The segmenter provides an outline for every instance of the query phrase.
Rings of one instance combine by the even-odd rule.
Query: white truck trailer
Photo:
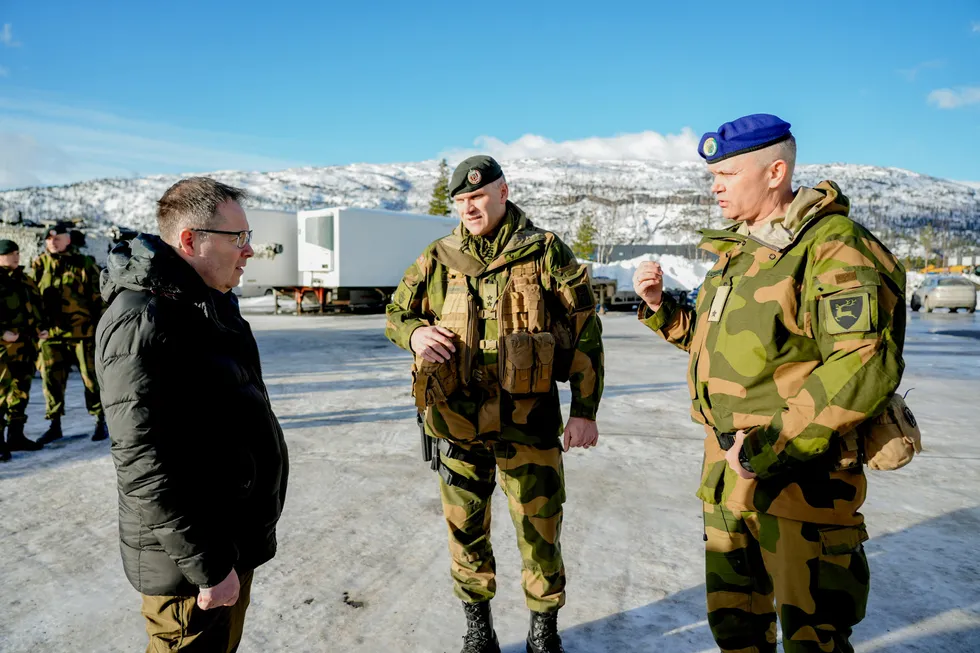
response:
[[[270,289],[276,298],[276,311],[281,296],[288,296],[296,302],[297,312],[347,309],[367,309],[383,307],[389,300],[406,269],[432,241],[448,234],[459,223],[457,218],[395,211],[339,207],[300,211],[296,214],[273,211],[247,210],[256,256],[247,263],[239,289],[241,296],[264,294]]]
[[[252,242],[255,255],[247,262],[244,273],[235,292],[244,298],[273,294],[276,287],[297,285],[298,257],[296,243],[296,212],[251,209],[247,211],[249,225],[253,232]]]

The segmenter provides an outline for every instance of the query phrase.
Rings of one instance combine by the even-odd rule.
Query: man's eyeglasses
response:
[[[191,231],[205,233],[229,235],[236,236],[236,247],[239,249],[243,249],[250,243],[252,236],[252,230],[242,231],[229,231],[221,230],[199,229],[191,229]]]

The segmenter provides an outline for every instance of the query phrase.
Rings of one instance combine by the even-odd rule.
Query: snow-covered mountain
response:
[[[577,161],[524,159],[502,162],[512,189],[512,197],[540,224],[566,235],[572,234],[584,213],[593,214],[602,243],[659,244],[693,241],[695,230],[719,219],[709,192],[710,180],[703,164],[642,161]],[[980,189],[970,184],[935,178],[900,169],[848,164],[798,166],[795,182],[810,186],[826,178],[836,181],[851,199],[853,216],[893,242],[914,238],[916,229],[932,222],[941,231],[973,244],[980,240]],[[401,164],[357,164],[344,166],[296,168],[277,172],[217,171],[208,175],[246,189],[251,193],[251,207],[291,210],[329,206],[350,206],[426,212],[439,170],[437,161]],[[85,218],[92,231],[104,231],[114,225],[154,231],[155,200],[180,176],[160,175],[133,179],[107,179],[62,186],[19,189],[0,193],[0,216],[9,221],[21,214],[24,219],[37,221],[61,218]]]

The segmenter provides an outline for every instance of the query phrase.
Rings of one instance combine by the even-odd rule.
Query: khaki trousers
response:
[[[250,599],[252,572],[246,572],[240,575],[240,594],[237,603],[233,606],[202,610],[197,607],[196,596],[160,596],[142,595],[142,613],[146,620],[146,628],[150,639],[145,653],[236,653],[242,637],[245,615]]]

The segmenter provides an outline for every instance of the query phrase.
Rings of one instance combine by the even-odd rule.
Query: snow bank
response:
[[[239,300],[240,310],[244,313],[273,313],[275,307],[273,295],[264,295],[259,297],[241,298]],[[279,298],[280,311],[284,313],[295,313],[295,302],[292,297],[283,296]]]
[[[606,264],[592,263],[592,276],[597,277],[605,277],[615,279],[617,283],[617,290],[633,290],[633,274],[642,262],[649,261],[658,261],[664,269],[664,288],[676,288],[690,290],[700,285],[711,266],[705,263],[674,255],[663,255],[647,254],[633,259]]]

